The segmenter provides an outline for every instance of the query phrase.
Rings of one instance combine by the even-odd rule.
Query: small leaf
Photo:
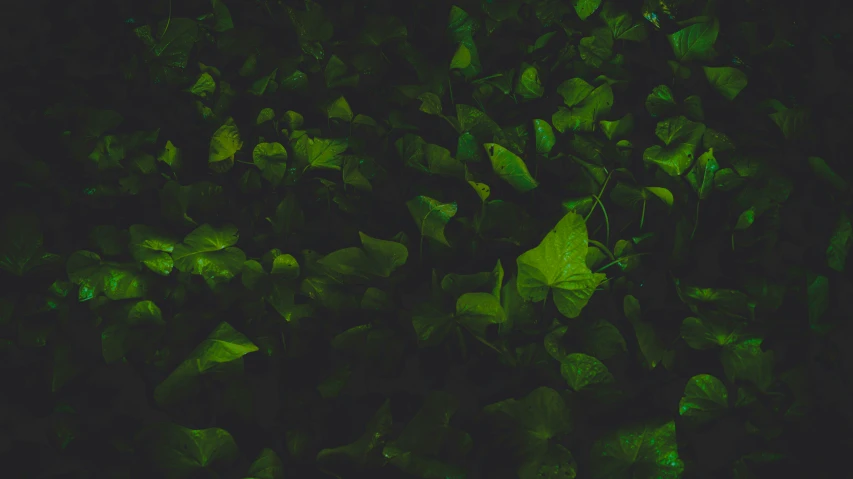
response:
[[[535,66],[526,66],[522,71],[518,78],[515,88],[515,92],[523,98],[528,99],[534,99],[542,97],[544,93],[544,88],[541,83],[538,70]]]
[[[573,353],[564,358],[561,365],[561,373],[568,383],[570,387],[576,391],[580,391],[592,385],[607,384],[614,382],[614,378],[605,365],[600,361],[594,357],[580,353]]]
[[[474,182],[469,180],[468,183],[475,191],[482,202],[486,201],[490,195],[490,188],[487,184]]]
[[[578,16],[581,20],[585,20],[595,12],[601,4],[601,0],[573,0],[573,5],[576,12]]]
[[[271,143],[259,143],[253,150],[253,160],[255,164],[262,171],[262,177],[277,187],[280,184],[286,173],[286,161],[288,157],[285,147],[276,141]]]
[[[536,151],[539,154],[544,155],[548,155],[554,146],[555,146],[556,140],[552,127],[546,120],[538,119],[534,119],[533,123],[535,135]]]
[[[433,115],[442,115],[442,106],[440,97],[434,93],[430,92],[426,92],[417,97],[422,103],[419,109],[424,112]]]
[[[496,143],[486,143],[483,145],[492,163],[493,171],[517,190],[524,193],[537,187],[538,183],[530,174],[524,161],[511,151]]]
[[[450,70],[457,69],[464,69],[470,66],[472,60],[470,51],[464,44],[460,43],[451,61],[450,66]]]
[[[425,196],[418,196],[406,202],[406,206],[416,223],[422,236],[428,236],[443,244],[450,246],[444,234],[444,230],[446,225],[457,212],[457,206],[455,202],[451,203],[442,203],[432,198]]]

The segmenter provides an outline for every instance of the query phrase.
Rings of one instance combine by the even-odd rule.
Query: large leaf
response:
[[[577,317],[592,295],[595,289],[605,278],[604,274],[591,272],[585,263],[588,247],[588,241],[586,225],[582,217],[574,213],[567,213],[545,237],[538,246],[524,253],[517,258],[518,270],[517,288],[520,296],[526,300],[536,302],[545,300],[551,290],[558,310],[564,315],[570,318]]]
[[[229,118],[224,124],[220,126],[212,136],[210,141],[208,162],[212,166],[229,160],[233,163],[235,153],[241,149],[243,144],[239,131],[232,118]]]

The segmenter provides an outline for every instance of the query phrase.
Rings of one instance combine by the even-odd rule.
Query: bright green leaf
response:
[[[443,244],[451,246],[445,237],[444,231],[445,227],[450,220],[457,213],[457,206],[455,202],[449,203],[442,203],[432,198],[425,196],[418,196],[406,202],[407,208],[415,221],[422,236],[430,237]]]
[[[530,174],[524,161],[514,153],[500,145],[496,143],[484,143],[484,148],[491,161],[494,172],[518,191],[525,192],[533,189],[537,187],[538,183]]]
[[[519,276],[517,285],[520,296],[526,300],[536,302],[542,301],[547,298],[549,291],[553,291],[554,302],[561,313],[570,318],[577,317],[592,295],[595,289],[605,278],[604,274],[590,272],[585,262],[588,247],[586,225],[582,216],[568,212],[545,237],[538,246],[524,253],[517,258]]]

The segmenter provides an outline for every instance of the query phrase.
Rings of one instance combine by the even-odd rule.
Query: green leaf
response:
[[[209,149],[209,156],[208,163],[213,164],[223,162],[227,160],[233,161],[234,154],[242,148],[243,144],[237,127],[234,123],[233,119],[229,118],[225,123],[218,128],[211,138]]]
[[[699,157],[694,166],[686,176],[688,182],[696,192],[700,200],[706,199],[710,194],[713,189],[715,173],[719,170],[719,166],[714,156],[713,147]]]
[[[704,350],[716,347],[723,346],[737,342],[740,334],[736,327],[723,318],[713,318],[705,319],[694,317],[688,317],[683,320],[681,327],[681,336],[687,343],[691,347],[698,350]]]
[[[538,154],[547,156],[553,148],[555,146],[556,140],[552,127],[546,120],[538,119],[534,119],[533,124],[535,136],[536,151]]]
[[[484,409],[484,413],[492,415],[505,415],[513,421],[515,427],[512,433],[511,441],[519,450],[519,455],[528,458],[540,458],[547,452],[550,439],[570,431],[572,424],[568,409],[563,399],[557,391],[547,387],[538,387],[521,400],[509,399],[488,405]]]
[[[837,221],[826,250],[826,254],[828,265],[831,269],[840,272],[844,271],[850,250],[853,245],[853,224],[848,216],[843,212],[841,212]]]
[[[129,249],[131,254],[135,260],[143,264],[152,271],[163,276],[168,276],[171,272],[174,266],[173,258],[170,254],[178,242],[174,239],[158,233],[150,227],[143,225],[133,225],[129,228],[130,240]]]
[[[441,343],[455,327],[454,315],[440,310],[434,305],[429,303],[423,303],[416,306],[412,312],[412,323],[418,343],[419,347],[430,347]]]
[[[288,6],[286,9],[293,24],[302,51],[318,60],[322,60],[324,56],[324,49],[321,42],[327,42],[332,38],[334,31],[333,24],[326,19],[321,6],[310,0],[306,0],[305,3],[306,10],[296,10]]]
[[[128,316],[105,327],[101,335],[101,348],[104,361],[109,364],[120,360],[130,351],[136,349],[152,338],[157,339],[158,335],[152,334],[154,328],[166,324],[162,317],[162,313],[160,309],[153,301],[138,301],[129,309]]]
[[[518,475],[519,479],[575,479],[577,476],[577,465],[572,453],[563,446],[559,444],[549,444],[547,450],[541,457],[531,458],[526,461],[518,470]]]
[[[347,139],[337,139],[309,138],[307,134],[299,137],[293,145],[294,152],[300,160],[312,168],[331,169],[340,170],[343,162],[342,154],[348,147],[348,143]]]
[[[198,380],[200,376],[216,370],[219,366],[239,360],[247,354],[258,351],[258,347],[244,335],[236,330],[227,322],[221,322],[189,355],[169,376],[154,389],[154,398],[158,405],[163,406],[190,399],[192,395],[198,393]]]
[[[194,95],[204,98],[214,93],[216,88],[216,83],[213,77],[208,73],[205,72],[200,74],[195,83],[191,87],[186,90],[187,91]]]
[[[605,278],[604,274],[591,272],[585,264],[588,247],[587,229],[583,217],[573,213],[567,213],[536,247],[524,253],[517,258],[518,270],[517,288],[520,296],[525,300],[537,302],[547,299],[549,291],[553,291],[554,301],[559,311],[568,318],[577,317],[592,295],[595,289]]]
[[[434,93],[430,92],[426,92],[417,97],[422,103],[419,109],[424,112],[433,115],[442,115],[442,105],[440,97]]]
[[[807,286],[808,310],[809,323],[812,330],[820,334],[825,334],[830,331],[833,325],[827,323],[824,319],[824,315],[829,308],[830,296],[829,278],[825,276],[812,273],[808,273],[806,278]]]
[[[182,69],[187,67],[190,51],[200,37],[198,23],[190,18],[174,18],[167,22],[162,20],[159,24],[156,35],[157,41],[151,48],[151,53],[156,56],[160,65]]]
[[[183,243],[175,245],[172,255],[175,266],[179,271],[202,276],[205,281],[212,288],[221,283],[227,282],[239,273],[246,258],[245,253],[240,249],[233,246],[239,239],[236,227],[229,225],[217,230],[208,224],[204,224],[193,231],[186,236]]]
[[[695,60],[704,61],[713,59],[716,53],[713,47],[719,33],[719,22],[716,18],[709,22],[695,23],[672,34],[667,35],[667,37],[677,60],[683,62]]]
[[[735,383],[739,381],[746,381],[750,382],[761,391],[766,392],[772,385],[774,381],[773,372],[774,356],[773,351],[762,351],[761,347],[762,339],[757,338],[746,340],[740,343],[726,345],[721,354],[721,360],[728,380]]]
[[[408,31],[405,25],[399,18],[392,16],[383,16],[369,15],[360,36],[360,41],[366,44],[374,46],[379,46],[389,41],[396,39],[406,39]]]
[[[490,293],[474,292],[462,294],[457,300],[456,305],[456,311],[457,321],[483,337],[489,324],[501,324],[505,322],[506,318],[505,313],[500,303],[499,299]]]
[[[372,191],[372,186],[368,178],[362,170],[362,166],[365,162],[365,159],[357,156],[349,156],[345,159],[343,167],[342,176],[344,184],[350,185],[359,190],[366,191]]]
[[[473,444],[469,435],[450,426],[450,420],[458,408],[456,398],[447,392],[432,391],[426,397],[423,406],[407,424],[396,440],[388,442],[383,449],[383,456],[392,464],[408,475],[419,477],[464,477],[466,470],[436,458],[444,449],[453,451],[460,456],[468,452]]]
[[[326,108],[327,117],[330,119],[339,119],[348,123],[352,122],[354,115],[350,106],[344,96],[339,96],[328,104]]]
[[[208,474],[212,471],[223,471],[239,458],[239,450],[231,434],[220,428],[214,428],[193,430],[171,423],[165,423],[145,429],[140,438],[140,444],[148,453],[150,463],[168,479],[181,479],[200,474]]]
[[[580,391],[590,386],[613,383],[615,379],[604,364],[595,357],[580,353],[568,354],[562,361],[561,368],[561,373],[573,390]]]
[[[544,93],[544,87],[541,83],[538,70],[535,66],[528,65],[522,69],[515,86],[515,93],[526,99],[534,99],[542,97]]]
[[[731,101],[747,86],[747,76],[740,70],[730,67],[711,67],[703,66],[706,77],[711,85],[724,97]]]
[[[491,161],[492,167],[494,172],[518,191],[523,192],[529,191],[537,187],[538,183],[530,174],[523,160],[514,153],[500,145],[496,143],[484,143],[484,148]]]
[[[38,217],[33,214],[10,214],[4,219],[2,234],[0,238],[0,268],[20,277],[41,266],[60,261],[60,256],[45,251],[43,245],[43,235]]]
[[[580,41],[578,48],[581,58],[588,65],[594,68],[599,68],[608,60],[613,56],[613,46],[614,40],[609,29],[605,28],[597,28],[592,31],[592,36],[583,37]]]
[[[450,70],[459,69],[464,69],[470,66],[472,60],[470,51],[464,44],[460,43],[450,62]]]
[[[317,454],[316,461],[325,468],[330,468],[335,471],[342,470],[350,470],[354,466],[379,466],[384,465],[385,461],[381,454],[387,437],[391,432],[392,420],[389,400],[386,399],[374,414],[368,423],[363,434],[354,442],[343,446],[323,449]]]
[[[679,403],[679,414],[696,420],[701,423],[720,417],[728,408],[728,393],[724,384],[717,378],[708,374],[700,374],[690,378],[686,384],[684,394]]]
[[[109,300],[118,300],[140,298],[145,296],[148,288],[148,281],[145,276],[141,275],[138,266],[134,264],[124,264],[102,261],[99,255],[92,252],[81,250],[71,254],[66,263],[66,270],[69,280],[73,283],[79,285],[78,298],[80,302],[91,300],[103,293]]]
[[[259,455],[251,465],[248,471],[248,477],[245,479],[285,479],[284,467],[282,462],[278,455],[273,450],[268,448],[264,448]]]
[[[277,142],[271,143],[260,143],[256,145],[253,151],[253,160],[255,164],[262,172],[262,177],[271,183],[275,186],[279,185],[287,172],[286,163],[288,156],[284,146]]]
[[[656,135],[664,142],[665,146],[656,145],[646,149],[643,156],[645,162],[656,164],[666,173],[672,176],[679,176],[689,169],[693,163],[695,150],[705,132],[705,125],[691,121],[681,116],[658,122],[656,129]]]
[[[573,107],[569,109],[560,106],[558,111],[552,115],[553,126],[562,133],[566,131],[593,131],[597,120],[601,117],[608,114],[613,104],[613,92],[611,86],[606,83],[590,91],[587,84],[583,80],[573,79],[563,83],[558,87],[558,91],[563,97],[567,105]]]
[[[624,116],[620,120],[610,121],[603,120],[599,122],[604,133],[608,140],[617,141],[628,137],[633,132],[634,124],[633,114],[629,113]]]
[[[273,261],[270,273],[274,275],[282,275],[282,277],[288,280],[296,279],[300,273],[300,266],[297,260],[291,254],[277,254],[273,260]]]
[[[489,196],[491,192],[489,185],[483,183],[479,183],[471,181],[468,181],[468,184],[474,189],[481,201],[481,202],[485,203]]]
[[[223,32],[234,28],[233,21],[230,12],[225,4],[220,0],[211,0],[214,19],[213,31],[218,32]]]
[[[677,111],[678,107],[673,93],[667,85],[657,85],[648,96],[645,102],[645,106],[650,115],[655,118],[673,116]]]
[[[571,107],[578,105],[592,93],[595,88],[584,80],[580,78],[573,78],[563,82],[558,86],[557,91],[563,98],[566,106]]]
[[[590,477],[594,479],[610,479],[615,478],[642,477],[666,479],[679,479],[684,471],[684,462],[678,457],[678,446],[676,440],[676,430],[674,420],[665,422],[658,421],[621,428],[617,431],[594,443],[590,456],[594,460],[590,466]]]
[[[647,31],[643,23],[634,23],[631,15],[624,11],[618,11],[612,2],[606,2],[600,13],[601,19],[606,23],[610,30],[614,39],[621,40],[640,42],[644,41],[647,37]]]
[[[326,65],[324,72],[324,76],[327,88],[332,89],[357,86],[360,77],[358,73],[347,74],[348,69],[345,63],[336,55],[332,55]]]
[[[825,160],[819,157],[812,156],[808,158],[809,164],[816,176],[838,191],[842,192],[847,190],[848,185],[845,179],[835,173]]]
[[[406,263],[408,256],[408,251],[405,245],[395,241],[380,240],[359,232],[359,235],[365,252],[372,265],[373,272],[379,276],[384,277],[389,277],[393,271]]]
[[[449,203],[442,203],[432,198],[420,195],[406,202],[407,208],[415,221],[422,236],[426,236],[432,238],[445,245],[451,246],[445,237],[444,231],[445,227],[450,220],[457,212],[457,205],[455,202]]]
[[[595,12],[601,4],[601,0],[573,0],[573,6],[578,16],[581,20],[585,20]]]

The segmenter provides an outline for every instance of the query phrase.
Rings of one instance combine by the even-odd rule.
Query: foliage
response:
[[[709,0],[472,0],[419,2],[295,0],[175,0],[95,2],[74,0],[63,5],[16,1],[3,47],[5,77],[11,79],[0,104],[5,150],[0,190],[7,208],[0,219],[0,340],[4,383],[0,400],[0,459],[12,477],[207,478],[585,478],[824,477],[844,467],[853,426],[851,364],[851,173],[844,167],[848,122],[850,37],[839,33],[853,21],[837,1],[788,9],[767,0],[724,2]]]

